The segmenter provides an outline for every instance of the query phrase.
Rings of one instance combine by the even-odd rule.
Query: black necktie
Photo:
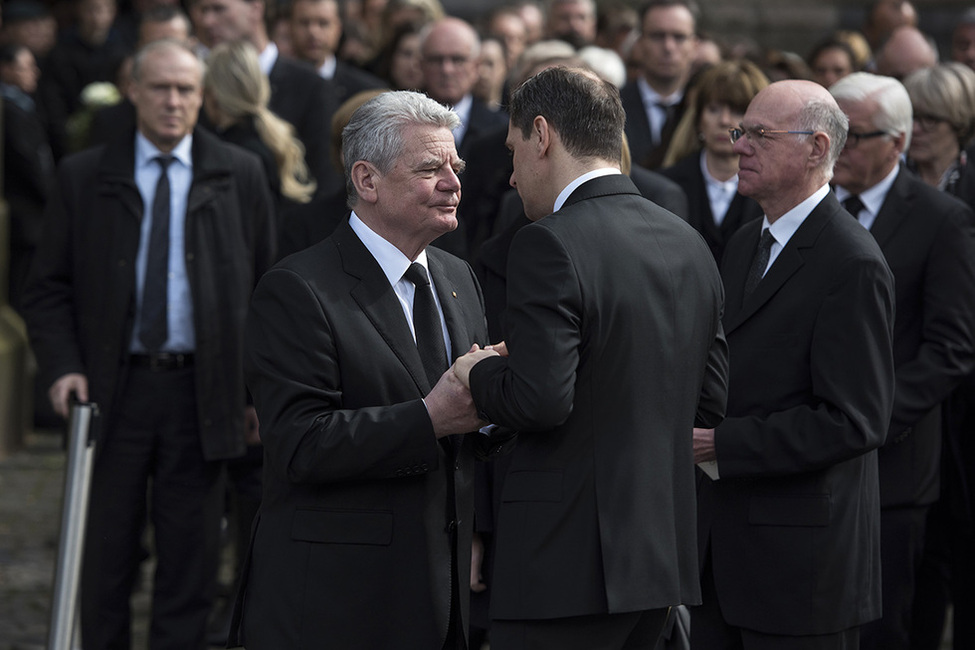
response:
[[[677,104],[665,104],[658,102],[657,105],[664,113],[665,117],[660,129],[660,135],[662,141],[665,138],[669,131],[675,118],[678,106]]]
[[[150,234],[140,317],[140,340],[149,352],[156,352],[162,348],[168,337],[167,314],[168,291],[170,212],[170,185],[168,175],[168,168],[173,159],[171,156],[159,156],[154,159],[162,168],[156,188],[152,206]]]
[[[431,388],[436,384],[447,367],[447,358],[442,326],[440,317],[426,270],[422,265],[414,262],[403,276],[415,285],[415,293],[413,303],[413,322],[418,350]]]
[[[751,265],[749,270],[744,292],[746,297],[752,293],[759,283],[764,275],[769,261],[771,248],[775,240],[767,227],[762,232],[760,241]]]
[[[854,194],[841,201],[843,206],[855,219],[858,219],[858,215],[865,207],[859,196]]]

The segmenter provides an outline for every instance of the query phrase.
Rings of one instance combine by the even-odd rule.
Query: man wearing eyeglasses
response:
[[[894,339],[895,387],[893,412],[885,443],[878,453],[880,482],[883,618],[863,627],[861,647],[894,650],[909,648],[914,578],[921,556],[927,510],[939,496],[942,402],[975,363],[975,219],[968,205],[926,184],[901,165],[901,154],[908,148],[913,128],[911,99],[903,85],[893,78],[857,72],[837,82],[829,90],[851,122],[848,142],[837,163],[834,178],[836,194],[853,217],[874,236],[895,276],[896,300]]]
[[[753,99],[738,129],[733,129],[734,150],[740,157],[739,191],[760,203],[766,217],[745,224],[728,243],[721,268],[727,300],[723,320],[730,351],[729,399],[726,419],[714,429],[694,429],[695,460],[708,468],[698,481],[698,527],[703,605],[692,612],[693,649],[794,650],[857,648],[860,624],[880,617],[879,508],[876,449],[883,444],[890,416],[894,384],[892,345],[894,280],[875,241],[841,206],[827,185],[847,136],[848,121],[826,89],[807,81],[783,81],[768,86]]]
[[[694,0],[651,0],[643,6],[641,21],[641,37],[634,49],[634,58],[638,59],[642,76],[621,89],[621,98],[626,116],[625,130],[634,162],[652,169],[660,166],[671,138],[684,110],[684,91],[690,75],[697,41],[696,30],[699,8]]]

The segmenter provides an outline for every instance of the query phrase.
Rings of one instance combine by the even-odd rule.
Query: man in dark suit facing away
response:
[[[895,387],[893,412],[885,443],[878,453],[880,484],[883,617],[861,630],[861,647],[881,650],[907,650],[910,646],[911,615],[915,574],[921,559],[927,512],[939,496],[942,402],[975,365],[975,216],[963,202],[923,182],[900,163],[902,153],[908,149],[914,124],[910,96],[902,84],[894,78],[858,72],[840,80],[829,89],[850,121],[850,133],[833,178],[837,197],[878,242],[895,277],[896,299],[894,337]]]
[[[255,292],[246,328],[245,374],[260,418],[265,454],[263,499],[238,600],[234,639],[252,650],[325,646],[340,649],[411,647],[465,649],[468,618],[474,452],[490,452],[493,440],[484,434],[458,435],[481,427],[468,392],[448,369],[448,361],[487,341],[481,294],[468,264],[427,244],[455,226],[462,165],[450,130],[459,123],[455,114],[429,98],[414,92],[383,93],[358,109],[343,134],[343,148],[353,213],[328,239],[286,259],[264,276]]]
[[[727,351],[720,324],[723,296],[717,269],[703,239],[682,219],[643,198],[620,168],[624,115],[617,90],[590,72],[558,67],[540,72],[513,94],[507,146],[513,151],[513,182],[533,223],[521,228],[512,240],[508,265],[507,358],[476,350],[456,362],[461,381],[469,382],[476,407],[486,420],[521,431],[504,480],[495,529],[495,569],[491,586],[491,648],[652,648],[671,605],[700,602],[696,555],[691,427],[715,425],[723,416],[726,393]]]
[[[717,429],[694,429],[695,460],[711,464],[698,481],[699,546],[702,560],[703,606],[693,611],[692,647],[702,649],[856,649],[860,625],[881,615],[877,448],[883,444],[890,419],[894,380],[892,341],[894,302],[893,277],[876,242],[840,205],[827,184],[846,139],[849,122],[825,88],[807,81],[783,81],[768,86],[753,99],[732,138],[740,158],[739,191],[761,204],[766,217],[746,223],[728,243],[721,268],[727,299],[724,319],[731,364],[727,418]]]

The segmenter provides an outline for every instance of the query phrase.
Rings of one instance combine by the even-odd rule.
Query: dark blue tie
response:
[[[170,186],[168,174],[168,168],[173,159],[171,156],[159,156],[154,159],[162,168],[156,188],[152,207],[149,243],[140,317],[140,340],[149,352],[158,352],[166,342],[168,335],[167,312],[168,292],[170,213]]]

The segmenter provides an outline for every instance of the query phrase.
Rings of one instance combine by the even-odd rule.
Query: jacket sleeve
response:
[[[245,331],[245,375],[261,420],[262,441],[271,470],[293,483],[318,483],[362,479],[381,479],[436,470],[440,451],[425,404],[419,398],[390,405],[351,407],[358,397],[345,394],[344,374],[364,373],[374,386],[390,380],[378,364],[369,365],[367,349],[354,359],[339,357],[335,328],[312,285],[320,280],[303,277],[291,269],[278,267],[264,274],[253,296]]]
[[[44,235],[36,252],[23,297],[23,310],[31,345],[37,357],[42,385],[48,386],[67,373],[86,373],[79,343],[75,316],[74,289],[72,280],[74,260],[72,242],[74,238],[75,217],[74,212],[80,205],[79,187],[84,186],[84,181],[76,177],[75,167],[63,164],[58,171],[58,190],[47,204]]]
[[[582,296],[574,266],[561,241],[546,228],[526,227],[517,232],[509,253],[508,288],[509,357],[490,357],[476,364],[471,372],[470,382],[475,404],[488,421],[523,432],[547,429],[562,424],[572,412],[581,338]]]
[[[922,319],[920,340],[915,357],[897,368],[894,403],[887,444],[894,444],[896,437],[911,427],[947,397],[951,390],[975,367],[975,217],[968,208],[959,202],[952,201],[953,212],[943,219],[931,246],[924,271],[920,309]]]

